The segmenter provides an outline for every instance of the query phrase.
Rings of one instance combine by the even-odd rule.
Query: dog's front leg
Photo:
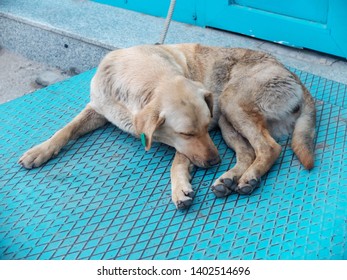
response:
[[[173,163],[171,169],[172,198],[173,201],[177,208],[178,209],[184,209],[189,207],[192,203],[194,192],[190,183],[191,177],[190,173],[193,165],[188,158],[184,155],[178,152],[176,152]]]
[[[40,166],[54,156],[56,156],[64,145],[65,145],[71,140],[76,139],[81,136],[98,128],[106,124],[107,121],[105,117],[96,112],[90,105],[87,105],[85,109],[79,114],[68,124],[63,128],[56,132],[51,138],[40,144],[30,149],[20,158],[18,163],[24,167],[28,169]]]

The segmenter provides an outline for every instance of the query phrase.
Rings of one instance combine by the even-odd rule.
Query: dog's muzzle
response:
[[[219,155],[218,156],[212,159],[207,161],[207,164],[210,166],[208,167],[213,166],[219,164],[221,161],[221,159]]]

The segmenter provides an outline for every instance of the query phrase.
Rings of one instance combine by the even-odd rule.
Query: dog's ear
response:
[[[160,115],[159,109],[153,104],[148,104],[135,116],[135,120],[134,121],[136,133],[140,136],[146,151],[150,149],[152,144],[153,134],[157,128],[158,129],[165,121],[165,117]]]
[[[211,117],[213,117],[213,94],[210,92],[206,92],[204,95],[205,102],[206,102],[211,114]]]
[[[186,84],[192,86],[193,86],[193,90],[198,93],[199,97],[202,95],[208,107],[211,114],[211,117],[213,117],[213,94],[209,91],[206,88],[201,82],[195,81],[190,80],[185,78]]]

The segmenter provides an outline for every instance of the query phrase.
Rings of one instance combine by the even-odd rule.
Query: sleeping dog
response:
[[[91,82],[90,103],[69,123],[46,141],[30,149],[20,158],[19,163],[28,169],[40,166],[58,153],[69,140],[75,139],[110,122],[122,130],[142,139],[146,150],[150,150],[153,140],[175,147],[176,151],[171,170],[172,199],[178,209],[186,208],[191,205],[194,194],[190,181],[190,170],[192,165],[207,168],[220,162],[219,154],[209,135],[209,130],[219,125],[224,141],[236,152],[237,164],[215,181],[211,188],[217,197],[227,196],[232,193],[249,194],[259,185],[260,179],[271,167],[281,152],[281,146],[273,139],[279,136],[293,133],[292,148],[305,168],[312,169],[314,162],[315,106],[311,95],[295,74],[289,71],[272,56],[262,52],[245,49],[211,47],[194,44],[179,44],[175,45],[146,45],[117,50],[110,53],[104,58]]]

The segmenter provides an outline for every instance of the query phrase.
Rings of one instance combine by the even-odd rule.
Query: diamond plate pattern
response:
[[[0,106],[0,259],[347,259],[347,147],[346,143],[347,109],[346,86],[311,74],[292,69],[300,76],[317,100],[316,168],[309,172],[303,169],[290,148],[288,138],[282,141],[283,150],[281,156],[268,174],[264,177],[260,188],[249,196],[232,195],[225,199],[217,199],[209,189],[212,182],[235,163],[234,153],[224,144],[219,131],[213,131],[211,135],[219,150],[223,160],[218,167],[194,170],[192,183],[196,193],[194,203],[188,211],[177,211],[171,202],[169,172],[174,150],[164,145],[155,144],[149,152],[145,152],[139,141],[110,125],[106,126],[67,145],[57,157],[40,168],[28,171],[19,167],[16,162],[21,154],[30,147],[44,140],[74,117],[88,102],[89,82],[94,72],[90,71]]]

